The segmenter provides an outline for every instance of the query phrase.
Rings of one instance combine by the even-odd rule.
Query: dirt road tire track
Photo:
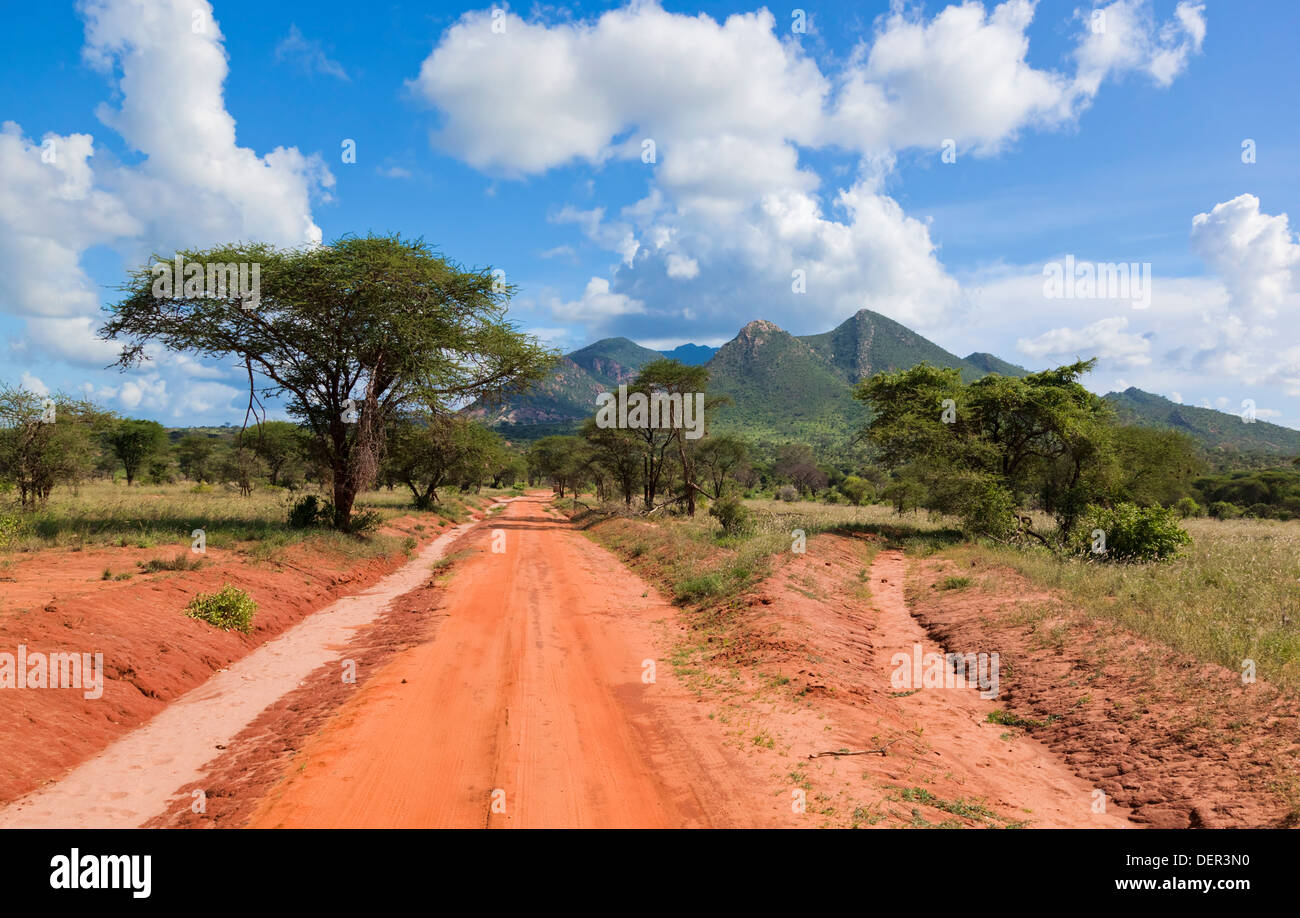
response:
[[[249,820],[252,826],[541,827],[673,827],[799,825],[769,767],[727,744],[698,701],[678,683],[664,659],[675,610],[536,496],[519,500],[465,541],[478,553],[457,565],[444,601],[449,613],[435,640],[402,654],[373,679],[297,757],[287,777]],[[490,552],[491,528],[506,532],[505,552]],[[645,661],[655,661],[655,682],[642,682]]]

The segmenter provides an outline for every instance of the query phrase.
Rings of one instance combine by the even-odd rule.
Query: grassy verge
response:
[[[583,498],[581,504],[567,497],[552,503],[589,530],[596,540],[619,555],[681,605],[695,607],[726,605],[770,574],[772,557],[791,550],[801,535],[805,540],[825,531],[868,532],[881,536],[888,545],[924,555],[939,551],[960,539],[960,534],[946,522],[921,516],[900,521],[889,508],[762,500],[744,501],[750,512],[749,527],[743,535],[728,536],[703,507],[694,518],[661,513],[649,518],[626,513],[620,504],[598,505],[593,499]]]
[[[1139,635],[1167,645],[1194,658],[1241,672],[1244,660],[1254,660],[1258,676],[1293,691],[1300,691],[1300,525],[1290,521],[1191,519],[1184,524],[1194,539],[1180,558],[1163,563],[1113,564],[1059,556],[1047,551],[965,541],[949,521],[915,513],[900,518],[886,505],[854,506],[750,500],[752,531],[741,537],[725,537],[718,523],[702,511],[693,519],[670,516],[655,519],[590,516],[604,521],[592,530],[595,538],[624,558],[684,607],[722,607],[769,574],[772,556],[791,548],[792,532],[857,531],[878,534],[890,546],[917,556],[942,555],[968,569],[972,560],[1008,566],[1088,613],[1116,621]],[[968,577],[952,577],[942,583],[943,590],[962,590],[972,585]]]
[[[1213,662],[1240,673],[1244,660],[1255,660],[1258,676],[1293,691],[1300,690],[1300,527],[1294,523],[1263,520],[1222,521],[1203,519],[1186,521],[1193,540],[1180,558],[1165,563],[1111,564],[1055,556],[1045,551],[1022,551],[999,546],[964,544],[943,552],[966,568],[972,559],[1005,564],[1043,587],[1058,590],[1087,613],[1115,620],[1140,635],[1165,644],[1202,661]]]
[[[220,487],[183,484],[131,486],[103,481],[56,490],[46,505],[24,514],[0,498],[0,516],[13,523],[0,550],[5,554],[60,548],[75,550],[98,547],[189,548],[194,530],[202,529],[209,548],[240,548],[257,560],[269,560],[289,544],[306,543],[318,551],[360,559],[393,553],[405,544],[401,537],[379,534],[359,538],[323,529],[295,529],[287,525],[288,507],[297,495],[280,488],[260,487],[247,497]],[[392,519],[417,515],[407,493],[395,489],[365,492],[356,500],[355,511],[378,513],[381,526]],[[500,492],[486,490],[478,495],[447,493],[440,505],[432,508],[433,524],[460,521]]]

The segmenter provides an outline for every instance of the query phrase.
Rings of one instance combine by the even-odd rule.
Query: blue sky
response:
[[[391,4],[91,0],[85,3],[6,4],[0,48],[0,333],[5,383],[88,394],[116,410],[177,425],[241,420],[239,372],[167,354],[145,369],[119,374],[90,334],[125,267],[154,251],[256,237],[287,245],[370,231],[420,236],[465,264],[499,266],[519,291],[510,313],[520,325],[565,350],[614,334],[660,348],[687,341],[720,345],[751,319],[766,318],[799,335],[827,330],[864,306],[894,317],[960,355],[981,349],[1033,368],[1097,355],[1091,386],[1103,392],[1129,385],[1236,413],[1248,397],[1264,418],[1300,428],[1300,332],[1291,317],[1300,300],[1300,244],[1286,215],[1297,211],[1300,129],[1292,83],[1299,9],[1291,2],[1115,2],[1097,7],[1055,2],[805,5],[802,33],[791,10],[736,4],[567,4],[530,7]],[[1151,265],[1150,305],[1135,310],[1130,297],[1055,299],[1044,296],[1044,265],[1077,261]],[[340,160],[343,140],[356,141],[356,163]],[[1254,140],[1255,162],[1242,162],[1244,140]],[[644,140],[655,141],[655,162],[643,162]],[[59,155],[54,164],[40,158],[46,140]],[[793,272],[802,272],[806,293],[791,290]]]

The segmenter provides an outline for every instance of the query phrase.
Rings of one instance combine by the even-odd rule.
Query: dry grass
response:
[[[245,499],[236,490],[185,483],[134,486],[97,480],[77,488],[57,488],[46,505],[30,513],[21,513],[0,495],[0,515],[17,522],[17,528],[2,547],[3,553],[37,551],[48,548],[79,548],[101,546],[139,547],[189,547],[194,530],[203,529],[208,547],[225,548],[243,545],[256,556],[266,556],[287,545],[306,541],[323,551],[365,558],[389,552],[402,540],[382,535],[363,539],[319,529],[293,529],[286,524],[289,503],[305,493],[261,486]],[[411,508],[410,493],[395,489],[366,492],[356,500],[356,512],[374,511],[385,521],[398,517],[421,515]],[[447,494],[441,506],[433,508],[431,517],[457,521],[491,495],[486,489],[481,496]]]
[[[1240,673],[1245,660],[1255,660],[1258,676],[1293,691],[1300,690],[1300,523],[1263,520],[1223,521],[1196,519],[1185,522],[1193,541],[1180,558],[1169,562],[1125,565],[1058,557],[1045,552],[966,544],[946,552],[958,560],[977,557],[1004,563],[1045,587],[1059,590],[1089,613],[1117,621],[1138,634],[1163,643],[1201,660],[1216,663]]]
[[[1139,635],[1240,673],[1246,660],[1254,660],[1258,677],[1292,691],[1300,691],[1300,521],[1192,519],[1184,522],[1194,541],[1178,559],[1162,563],[1116,564],[1063,557],[1044,550],[965,542],[947,520],[920,514],[896,515],[890,507],[754,500],[745,502],[752,512],[752,533],[739,538],[725,538],[716,520],[701,511],[694,520],[666,515],[653,524],[633,519],[599,527],[596,537],[667,588],[680,603],[696,605],[716,604],[736,595],[768,575],[772,555],[790,550],[793,530],[803,530],[807,536],[830,529],[868,531],[883,535],[889,544],[919,555],[939,553],[968,569],[971,559],[1007,565],[1090,614],[1116,621]],[[652,561],[635,563],[644,554]]]

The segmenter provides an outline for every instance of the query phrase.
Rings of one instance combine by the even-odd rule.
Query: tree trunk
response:
[[[333,490],[334,512],[334,529],[344,532],[350,531],[350,518],[356,495],[354,488],[347,482],[336,478]]]

